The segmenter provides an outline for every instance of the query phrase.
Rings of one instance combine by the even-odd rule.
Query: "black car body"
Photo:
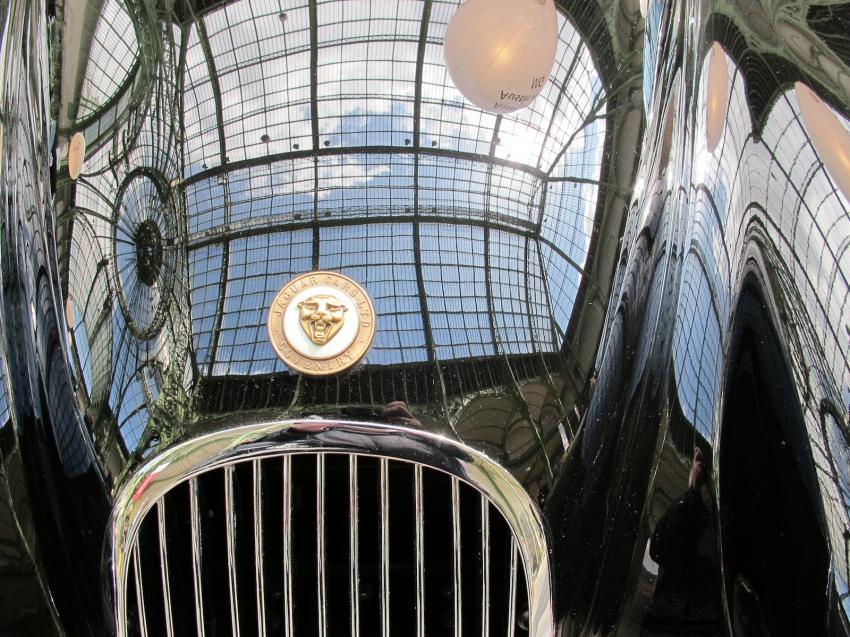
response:
[[[475,109],[454,90],[441,61],[442,37],[456,1],[91,0],[83,3],[4,0],[2,7],[0,127],[0,351],[0,634],[573,635],[845,635],[850,633],[850,322],[847,305],[850,268],[850,5],[840,2],[603,0],[557,1],[559,50],[549,83],[530,109],[499,117]],[[309,271],[340,272],[361,284],[374,302],[378,332],[363,362],[340,374],[314,378],[291,371],[274,355],[266,331],[270,304],[287,280]]]

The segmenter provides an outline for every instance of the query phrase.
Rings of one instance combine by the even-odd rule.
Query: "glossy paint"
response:
[[[460,445],[454,440],[415,428],[386,424],[308,420],[301,421],[247,424],[241,419],[236,427],[225,427],[175,446],[148,464],[123,485],[116,497],[113,516],[110,561],[113,565],[113,587],[124,592],[130,573],[130,554],[144,516],[154,507],[160,507],[165,495],[177,485],[218,467],[231,470],[237,463],[282,455],[289,461],[297,454],[318,454],[320,467],[324,452],[381,457],[381,482],[386,485],[387,457],[419,465],[435,468],[452,476],[452,515],[454,524],[455,590],[460,589],[460,508],[457,493],[459,479],[470,484],[504,515],[514,532],[516,549],[521,555],[528,574],[529,606],[523,609],[527,616],[525,620],[535,634],[550,634],[553,630],[551,576],[545,526],[539,510],[520,484],[497,463],[474,449]],[[382,588],[389,586],[389,540],[384,532],[390,520],[388,492],[383,486],[381,493]],[[120,635],[128,634],[126,623],[126,595],[118,594],[116,606]],[[383,625],[388,627],[390,591],[384,590],[381,594]],[[339,599],[328,603],[321,588],[325,578],[320,576],[319,609],[339,607]],[[324,501],[324,490],[336,488],[322,479],[318,487]],[[459,625],[460,600],[456,597],[455,626]],[[324,615],[318,623],[320,632],[326,630],[327,620]],[[420,595],[425,595],[421,579],[416,585]],[[515,598],[510,613],[517,614]],[[415,609],[426,612],[424,602]],[[255,520],[255,528],[261,527],[263,522]],[[325,564],[320,550],[319,564]],[[256,553],[262,560],[263,550]]]
[[[72,379],[69,373],[61,298],[57,278],[50,164],[53,125],[49,117],[47,20],[42,7],[25,2],[10,2],[3,7],[2,70],[2,218],[0,331],[3,351],[2,396],[2,498],[9,559],[3,561],[4,611],[0,620],[4,630],[49,634],[58,630],[82,633],[103,630],[102,596],[97,586],[100,568],[96,559],[103,541],[102,532],[109,510],[108,496],[95,455],[91,437],[76,406]]]
[[[194,236],[182,218],[192,183],[218,179],[228,197],[227,162],[188,176],[173,151],[184,141],[174,123],[181,48],[143,13],[132,13],[139,39],[163,39],[155,57],[141,57],[139,68],[161,74],[130,82],[123,112],[108,103],[70,123],[51,62],[62,50],[52,6],[9,0],[2,13],[0,298],[0,526],[5,560],[0,563],[0,629],[19,634],[103,634],[111,631],[110,514],[115,496],[191,441],[257,422],[284,432],[292,421],[363,422],[447,437],[503,467],[539,509],[548,545],[554,620],[560,635],[850,634],[850,327],[847,304],[850,269],[850,207],[841,170],[800,108],[798,82],[813,91],[833,122],[837,145],[850,124],[850,59],[845,42],[848,6],[741,0],[733,3],[649,1],[643,16],[636,1],[560,3],[589,49],[605,90],[603,135],[586,256],[567,320],[539,244],[546,216],[522,231],[491,214],[469,223],[481,241],[457,241],[457,219],[418,208],[425,192],[414,187],[414,206],[358,222],[410,224],[411,236],[367,235],[370,248],[411,256],[393,267],[417,269],[411,294],[422,302],[407,335],[423,355],[409,360],[382,345],[361,366],[332,379],[310,379],[280,368],[255,370],[248,361],[226,360],[226,374],[214,369],[222,324],[195,322],[191,278],[204,259],[229,277],[227,260],[216,255],[216,241],[241,241],[250,230],[223,224]],[[429,223],[454,228],[455,240],[437,244],[442,263],[457,263],[520,236],[522,277],[508,280],[529,307],[531,281],[544,280],[548,305],[527,314],[528,326],[510,324],[493,265],[482,265],[481,323],[439,321],[428,272]],[[123,224],[121,201],[142,201],[159,216],[136,219],[150,245],[134,245],[127,254],[157,254],[155,267],[122,269],[120,233],[100,237],[79,193],[94,184],[113,183],[100,193],[113,210],[106,226]],[[115,148],[115,179],[98,182],[84,167],[80,185],[70,181],[61,147],[78,127],[90,134],[90,158],[99,148]],[[313,247],[356,222],[317,217],[283,221],[278,229],[292,251],[303,234]],[[349,267],[378,301],[378,339],[390,333],[386,299],[372,277],[386,273],[368,260]],[[315,121],[313,147],[278,152],[275,161],[325,161],[342,151],[320,144]],[[496,134],[489,149],[462,157],[496,170],[524,168],[496,153]],[[441,153],[418,127],[410,143],[416,169]],[[169,293],[147,306],[129,291],[156,282]],[[333,268],[311,247],[303,269]],[[443,355],[441,328],[466,355]],[[220,317],[232,300],[222,291],[209,302]],[[240,162],[245,170],[270,160],[271,154]],[[492,349],[477,348],[480,333],[492,334]],[[352,232],[345,254],[363,247]],[[159,131],[160,146],[145,137],[152,125]],[[103,251],[84,268],[86,249]],[[95,300],[81,308],[75,289]],[[147,102],[145,90],[171,99]],[[199,1],[198,13],[217,9]]]

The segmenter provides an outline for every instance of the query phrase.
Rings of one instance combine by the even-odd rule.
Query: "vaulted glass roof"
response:
[[[580,287],[594,284],[583,279],[595,221],[606,131],[607,96],[591,50],[566,15],[559,13],[557,60],[545,89],[531,107],[506,117],[485,113],[464,99],[450,81],[442,56],[445,27],[458,1],[343,1],[245,0],[173,14],[155,23],[146,22],[142,0],[107,0],[85,71],[86,105],[77,116],[88,125],[89,158],[71,203],[80,229],[73,228],[69,260],[70,300],[84,330],[75,329],[88,383],[114,372],[126,375],[107,401],[130,438],[139,438],[165,369],[184,356],[182,379],[286,373],[266,337],[266,308],[282,285],[293,276],[316,268],[337,270],[362,283],[375,302],[379,327],[365,367],[561,351]],[[97,267],[104,268],[103,284],[75,289],[76,269],[84,281],[102,280]],[[135,25],[119,43],[113,42],[121,19]],[[137,94],[141,85],[146,93],[137,109],[125,94]],[[160,38],[157,48],[148,46],[154,31]]]

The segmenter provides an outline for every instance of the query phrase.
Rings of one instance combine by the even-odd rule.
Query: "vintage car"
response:
[[[850,306],[850,3],[830,0],[557,0],[555,65],[530,107],[497,116],[472,104],[454,87],[443,58],[444,37],[459,0],[2,0],[0,58],[0,635],[570,636],[577,635],[850,635]]]

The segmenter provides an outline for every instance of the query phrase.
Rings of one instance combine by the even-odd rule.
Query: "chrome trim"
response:
[[[165,529],[165,513],[166,507],[164,499],[157,502],[157,519],[161,575],[163,586],[163,605],[167,637],[173,637],[174,634],[169,577],[169,571],[167,549],[167,541]]]
[[[234,465],[227,465],[225,469],[225,506],[228,583],[232,633],[233,637],[239,637],[240,633],[238,610],[238,585],[236,573],[235,553],[236,535],[234,507]]]
[[[148,637],[147,623],[144,602],[144,595],[141,574],[140,557],[138,543],[134,542],[132,549],[132,556],[137,602],[137,607],[140,619],[140,632],[142,637]]]
[[[284,633],[285,637],[292,637],[294,633],[293,623],[292,574],[292,495],[291,487],[292,481],[292,469],[291,456],[285,455],[283,459],[282,482],[283,536],[283,581]]]
[[[461,543],[459,486],[459,482],[457,478],[453,476],[451,482],[452,520],[453,539],[452,546],[453,553],[454,619],[454,631],[455,637],[462,637],[462,576]]]
[[[482,493],[481,498],[481,550],[482,566],[481,570],[482,582],[482,637],[489,637],[490,631],[489,627],[490,585],[490,539],[489,516],[489,503],[486,497]]]
[[[508,637],[514,637],[516,626],[516,595],[515,584],[518,567],[517,562],[517,547],[516,540],[512,537],[510,553],[511,554],[509,571],[508,616]]]
[[[416,637],[425,637],[425,598],[424,579],[425,575],[424,556],[424,527],[423,523],[424,517],[423,486],[423,470],[421,465],[415,465],[414,472],[415,494],[415,546],[416,568]]]
[[[265,610],[265,588],[263,543],[264,531],[264,523],[262,511],[262,463],[258,460],[252,460],[254,527],[254,540],[256,576],[256,595],[258,631],[260,635],[266,635]]]
[[[292,468],[289,454],[330,452],[376,456],[423,464],[462,480],[484,494],[504,517],[513,534],[515,560],[518,552],[525,567],[529,604],[530,636],[549,637],[555,634],[552,605],[551,580],[545,525],[538,507],[518,482],[501,466],[477,450],[443,436],[398,425],[314,420],[251,424],[205,434],[176,445],[149,461],[127,480],[117,493],[110,523],[110,546],[115,605],[116,630],[119,637],[127,634],[126,615],[126,591],[129,552],[142,520],[151,507],[176,485],[215,468],[230,467],[237,462],[283,455],[285,484],[290,484],[286,472]],[[292,635],[291,608],[291,578],[287,558],[291,548],[284,533],[285,591],[284,598],[287,635]],[[288,500],[284,507],[284,529],[291,532],[290,504]],[[284,498],[292,498],[285,487]]]
[[[389,616],[390,602],[389,569],[390,560],[389,551],[389,506],[388,483],[388,461],[383,457],[380,461],[380,511],[381,555],[381,571],[380,576],[381,589],[380,604],[382,633],[383,637],[390,637],[390,620]]]
[[[192,553],[193,576],[196,620],[199,637],[205,637],[205,623],[203,609],[203,586],[201,578],[202,550],[202,543],[200,525],[201,525],[199,505],[198,500],[199,490],[197,478],[193,478],[190,482],[190,509]]]
[[[352,637],[359,637],[360,631],[359,600],[359,523],[358,512],[359,508],[358,497],[357,456],[351,455],[349,459],[349,499],[350,529],[349,539],[350,581],[350,604],[352,616]]]
[[[325,560],[324,494],[325,472],[324,454],[317,454],[316,459],[316,525],[317,557],[316,555],[318,625],[319,637],[325,637],[327,633],[327,606]]]

